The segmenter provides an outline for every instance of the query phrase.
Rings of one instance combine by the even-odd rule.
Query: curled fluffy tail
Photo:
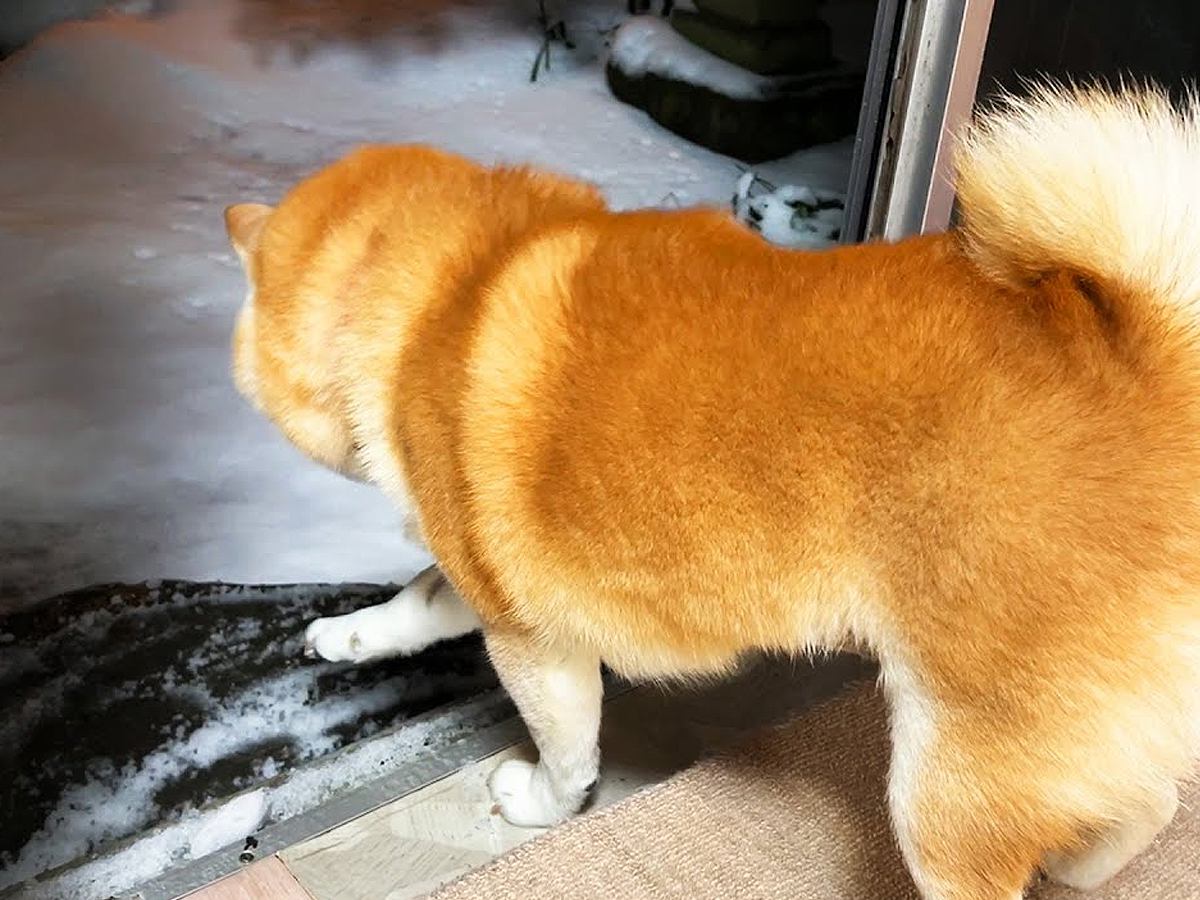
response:
[[[1149,87],[1118,90],[1042,85],[1027,97],[1006,97],[994,110],[981,116],[963,135],[957,162],[962,231],[968,253],[989,276],[1009,285],[1028,284],[1054,272],[1067,271],[1087,280],[1118,304],[1133,303],[1178,325],[1195,326],[1200,299],[1200,101],[1193,93],[1182,106],[1175,106],[1165,92]]]

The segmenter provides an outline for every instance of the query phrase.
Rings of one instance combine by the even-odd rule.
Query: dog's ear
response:
[[[263,228],[269,216],[273,211],[273,207],[258,203],[241,203],[227,207],[224,213],[226,228],[231,244],[245,264],[256,248]]]

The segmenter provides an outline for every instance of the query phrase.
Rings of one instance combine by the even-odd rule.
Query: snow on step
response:
[[[651,74],[708,88],[727,97],[752,100],[766,99],[778,93],[784,83],[783,79],[760,76],[725,60],[693,44],[673,29],[666,20],[655,16],[636,16],[623,23],[614,34],[609,60],[627,76],[636,77]]]

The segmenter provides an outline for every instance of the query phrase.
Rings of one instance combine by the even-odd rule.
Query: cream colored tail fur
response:
[[[1148,87],[1120,90],[1042,85],[1027,97],[1009,96],[965,131],[958,158],[958,190],[968,251],[987,274],[1014,287],[1064,269],[1090,281],[1119,304],[1121,295],[1146,304],[1173,324],[1191,324],[1200,301],[1200,101],[1193,93],[1180,108],[1160,89]]]

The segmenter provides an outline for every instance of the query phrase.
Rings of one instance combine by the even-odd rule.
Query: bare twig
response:
[[[538,22],[542,29],[543,35],[542,43],[532,65],[530,76],[530,82],[535,82],[541,70],[549,71],[551,66],[551,44],[556,41],[562,43],[568,50],[573,50],[575,46],[568,35],[564,21],[560,19],[551,24],[544,0],[538,0]]]

